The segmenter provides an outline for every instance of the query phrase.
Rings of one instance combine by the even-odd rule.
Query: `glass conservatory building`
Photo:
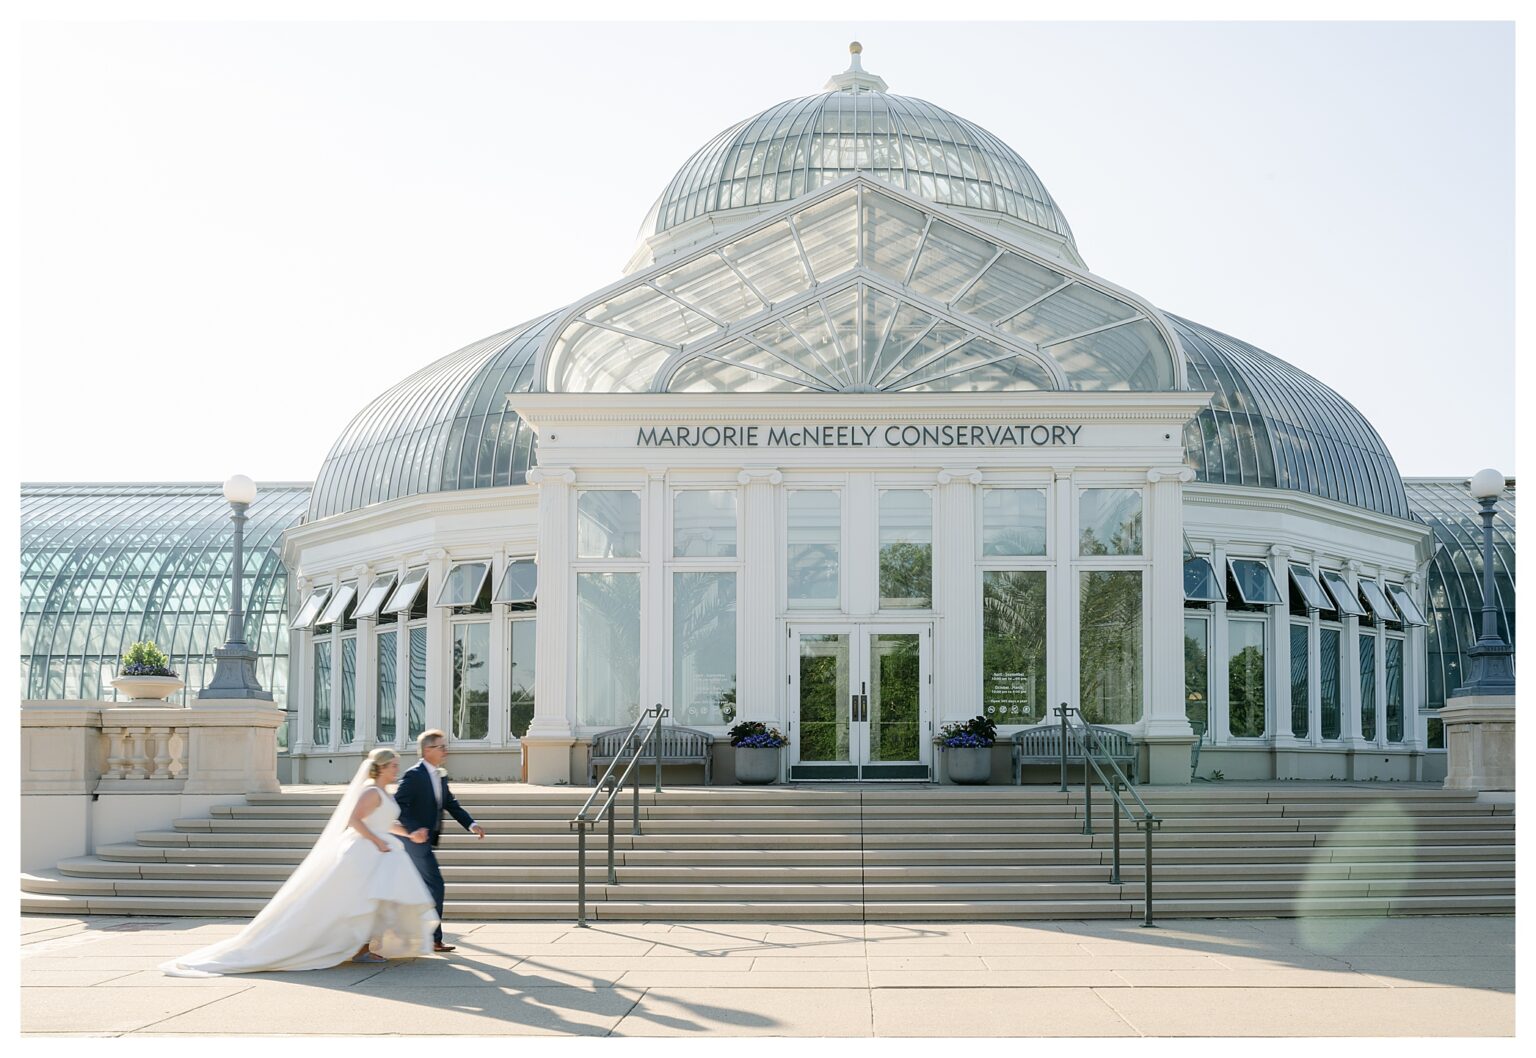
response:
[[[1465,484],[1445,481],[1443,525],[1414,515],[1434,498],[1407,488],[1377,432],[1342,396],[1266,351],[1166,311],[1087,267],[1062,212],[1024,159],[982,128],[922,100],[891,94],[854,56],[822,93],[780,104],[724,130],[685,162],[651,209],[622,279],[434,362],[385,392],[355,416],[322,463],[301,522],[282,533],[293,780],[337,781],[375,744],[405,744],[426,726],[453,733],[456,776],[585,782],[587,741],[662,702],[675,722],[716,735],[715,781],[733,781],[724,734],[739,719],[765,720],[788,735],[787,776],[807,780],[945,779],[931,737],[946,722],[986,714],[1007,734],[1046,721],[1063,701],[1139,740],[1145,779],[1188,782],[1191,745],[1201,741],[1201,768],[1234,777],[1430,778],[1438,766],[1426,709],[1443,701],[1448,636],[1465,631],[1435,576],[1465,582],[1469,568],[1435,557],[1464,546]]]

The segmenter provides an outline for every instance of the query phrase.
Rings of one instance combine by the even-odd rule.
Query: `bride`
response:
[[[164,973],[185,978],[260,971],[301,970],[331,967],[349,958],[363,963],[430,954],[437,920],[433,898],[401,842],[401,837],[419,843],[429,840],[425,827],[409,834],[398,822],[399,808],[386,789],[400,771],[397,753],[381,747],[372,751],[359,769],[310,853],[267,905],[240,933],[160,966]]]

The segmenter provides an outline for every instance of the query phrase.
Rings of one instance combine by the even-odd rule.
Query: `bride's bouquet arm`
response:
[[[366,826],[364,821],[378,806],[382,795],[375,789],[368,789],[361,794],[349,820],[349,826],[364,838],[369,841],[383,854],[391,850],[390,844],[375,834]]]

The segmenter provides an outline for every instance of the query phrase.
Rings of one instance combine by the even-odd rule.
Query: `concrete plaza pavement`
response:
[[[1513,917],[1353,918],[1164,921],[1154,930],[1124,920],[960,923],[595,923],[587,930],[568,922],[448,922],[454,954],[378,966],[347,964],[330,970],[199,979],[165,978],[156,964],[240,930],[244,920],[22,916],[20,1025],[24,1035],[465,1035],[901,1037],[965,1036],[1511,1036],[1515,1028]]]

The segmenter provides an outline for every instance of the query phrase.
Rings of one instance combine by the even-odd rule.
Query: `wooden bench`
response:
[[[662,764],[698,764],[703,766],[705,785],[710,785],[712,778],[712,736],[705,732],[685,727],[663,724],[658,728],[656,736],[660,742]],[[596,785],[599,767],[605,768],[619,755],[630,727],[598,732],[592,738],[589,750],[589,785]],[[638,768],[650,763],[654,770],[654,746],[647,742],[642,748]]]
[[[1022,785],[1022,769],[1025,764],[1060,764],[1062,731],[1060,724],[1045,724],[1020,731],[1011,736],[1014,785]],[[1134,785],[1137,780],[1139,758],[1138,745],[1131,736],[1114,728],[1092,725],[1100,750],[1110,756]],[[1068,730],[1067,758],[1069,763],[1083,763],[1082,730],[1071,726]]]

